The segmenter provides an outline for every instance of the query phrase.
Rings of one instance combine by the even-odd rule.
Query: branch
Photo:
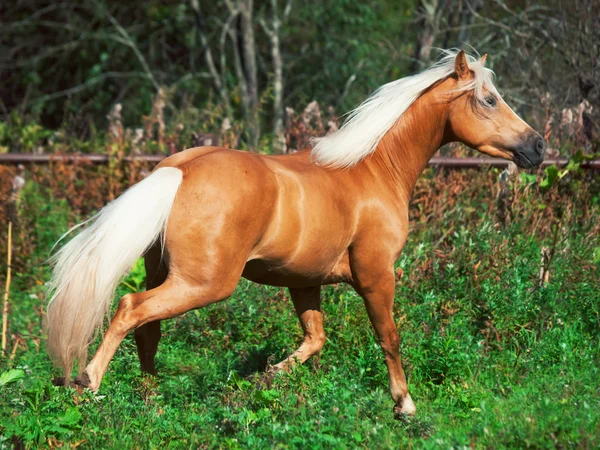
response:
[[[148,78],[147,73],[135,72],[107,72],[91,79],[81,84],[64,90],[41,96],[31,101],[31,103],[36,103],[43,102],[70,95],[80,92],[109,78]]]
[[[344,90],[338,101],[338,106],[339,106],[348,93],[350,89],[350,88],[355,81],[357,77],[358,72],[361,70],[366,60],[362,59],[361,59],[357,65],[354,71],[350,77],[347,80],[345,84]]]
[[[128,45],[134,52],[139,61],[147,75],[150,80],[157,91],[161,88],[160,87],[153,75],[145,59],[141,53],[137,46],[131,37],[128,33],[116,20],[108,11],[106,13],[110,21],[117,30],[125,40],[126,45]]]
[[[282,17],[282,22],[285,22],[289,16],[292,6],[292,1],[294,0],[288,0],[286,3]]]
[[[269,28],[269,27],[265,21],[264,18],[260,17],[259,20],[259,22],[263,29],[269,38],[273,38],[273,37],[275,33],[274,29]]]
[[[219,43],[219,47],[221,55],[220,62],[221,69],[221,73],[225,73],[227,69],[226,68],[226,57],[227,53],[225,49],[227,37],[230,32],[231,28],[231,23],[236,19],[237,15],[237,10],[231,12],[227,20],[222,25],[222,29],[220,38]]]
[[[470,11],[474,16],[490,25],[500,28],[510,33],[513,33],[522,38],[530,39],[532,35],[523,33],[517,30],[513,27],[511,27],[501,22],[498,22],[481,15],[472,7],[469,1],[465,2]]]
[[[211,74],[216,88],[222,100],[228,117],[231,117],[231,107],[229,101],[229,96],[225,80],[222,74],[218,71],[206,36],[204,32],[204,28],[198,0],[191,0],[192,9],[194,10],[195,21],[201,45],[205,55],[206,63]]]
[[[29,66],[30,65],[35,64],[46,58],[50,57],[56,54],[61,52],[70,50],[77,47],[79,45],[79,41],[72,41],[66,43],[50,47],[48,47],[42,52],[28,59],[22,61],[18,61],[11,65],[11,64],[4,65],[0,64],[0,68],[9,69],[15,69]]]

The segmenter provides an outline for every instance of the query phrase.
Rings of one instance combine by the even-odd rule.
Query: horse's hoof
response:
[[[266,370],[265,369],[265,374],[270,374],[268,375],[274,376],[279,373],[282,372],[283,369],[279,366],[277,365],[273,365],[275,366],[268,366]]]
[[[52,385],[62,387],[69,386],[73,383],[65,383],[65,377],[57,377],[53,379],[52,380]]]
[[[401,404],[395,405],[393,412],[396,419],[403,419],[414,416],[416,413],[416,409],[415,405],[409,393],[407,395],[403,400]]]
[[[79,375],[75,377],[74,382],[75,385],[78,386],[85,388],[90,387],[91,382],[87,372],[84,371],[84,372]]]
[[[290,371],[290,366],[286,365],[282,362],[275,365],[269,365],[266,370],[265,373],[269,374],[273,378],[277,376]]]
[[[65,377],[57,377],[52,380],[52,384],[55,386],[62,387],[77,387],[77,384],[73,381],[66,381]]]

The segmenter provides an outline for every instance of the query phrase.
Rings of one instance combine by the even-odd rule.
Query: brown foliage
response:
[[[416,185],[410,209],[410,223],[413,228],[431,230],[439,262],[452,261],[453,249],[448,238],[462,227],[468,227],[492,220],[495,227],[501,229],[511,222],[519,222],[524,232],[542,239],[553,239],[558,232],[558,240],[574,226],[583,225],[590,237],[600,234],[600,223],[595,222],[596,207],[593,200],[600,190],[600,183],[591,172],[570,175],[546,192],[534,184],[527,184],[514,174],[503,187],[508,193],[501,197],[505,203],[504,216],[500,216],[499,193],[503,188],[497,170],[452,170],[435,168],[427,170]],[[73,162],[55,162],[47,166],[30,165],[25,172],[25,179],[41,186],[41,192],[53,198],[66,200],[70,207],[70,226],[81,221],[148,174],[152,168],[150,164],[137,161],[114,160],[110,166],[95,165],[80,159]],[[25,267],[37,244],[35,236],[31,233],[35,226],[33,213],[25,203],[15,225],[15,266]],[[0,166],[0,199],[6,204],[17,168]],[[6,207],[0,208],[0,228],[5,229],[7,222]],[[425,261],[420,269],[425,273],[431,271],[431,261]],[[0,239],[0,254],[6,254],[5,241]],[[310,135],[311,129],[298,126],[298,130]],[[503,261],[493,261],[499,268]],[[300,132],[293,139],[302,139]],[[474,267],[474,278],[478,278]]]
[[[291,153],[311,146],[311,139],[323,136],[337,130],[339,126],[338,118],[334,116],[334,112],[332,107],[328,107],[328,114],[324,120],[318,101],[313,101],[306,106],[302,113],[296,114],[292,108],[286,108],[286,127],[285,136],[287,153]]]

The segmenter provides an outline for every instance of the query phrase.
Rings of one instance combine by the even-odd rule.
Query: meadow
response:
[[[411,448],[537,449],[600,448],[600,172],[580,168],[585,159],[600,159],[600,0],[441,1],[437,0],[326,0],[55,1],[19,0],[0,4],[0,296],[7,285],[8,223],[12,223],[12,271],[5,350],[0,350],[0,449],[75,448],[87,449],[254,448],[296,449]],[[384,358],[360,298],[348,285],[331,285],[322,289],[326,342],[321,354],[286,375],[266,376],[269,367],[292,354],[303,335],[287,290],[241,282],[230,300],[163,322],[156,377],[142,376],[132,335],[119,348],[97,393],[54,386],[51,380],[62,375],[48,360],[44,323],[50,267],[46,263],[56,239],[153,170],[142,158],[159,158],[194,146],[213,145],[272,154],[294,153],[340,127],[350,111],[382,85],[423,71],[452,47],[480,55],[497,76],[495,85],[508,105],[547,141],[546,159],[563,158],[569,165],[512,173],[488,167],[467,170],[427,169],[413,192],[408,244],[398,260],[394,315],[401,336],[401,354],[417,416],[395,419]],[[114,295],[113,309],[121,295],[144,289],[145,273],[140,259]],[[442,147],[436,157],[472,157],[477,153],[457,143]],[[48,164],[15,165],[15,158],[48,158]]]
[[[15,243],[15,276],[11,293],[9,352],[0,359],[0,448],[447,448],[597,448],[600,444],[600,214],[600,181],[592,174],[575,170],[549,182],[552,173],[518,174],[502,189],[498,169],[445,172],[429,169],[416,187],[411,212],[411,234],[399,262],[394,314],[402,338],[401,353],[418,415],[404,420],[394,419],[383,355],[375,338],[360,297],[347,285],[327,286],[322,291],[327,340],[321,354],[289,373],[268,378],[264,369],[291,354],[300,342],[302,333],[286,290],[242,281],[231,299],[165,322],[157,358],[158,377],[141,376],[132,335],[120,346],[98,393],[53,386],[50,380],[58,374],[45,353],[42,325],[48,267],[45,261],[54,242],[67,228],[96,207],[94,181],[102,178],[100,168],[83,182],[55,165],[44,176],[29,173],[21,195]],[[121,285],[115,299],[127,292],[143,289],[145,274],[140,260]]]

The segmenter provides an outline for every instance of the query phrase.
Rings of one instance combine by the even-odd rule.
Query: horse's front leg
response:
[[[402,414],[415,415],[416,409],[408,391],[407,383],[400,359],[399,350],[400,341],[397,329],[393,317],[393,307],[395,283],[395,279],[392,265],[385,269],[369,264],[356,264],[354,280],[354,286],[357,292],[363,297],[369,317],[385,355],[385,359],[388,370],[391,395],[395,403],[394,414]]]

